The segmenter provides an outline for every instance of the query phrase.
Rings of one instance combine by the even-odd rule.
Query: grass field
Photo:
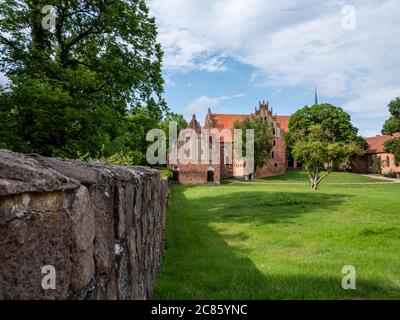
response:
[[[326,179],[318,192],[309,190],[305,173],[292,171],[283,176],[262,179],[251,182],[227,181],[219,186],[188,186],[176,185],[172,187],[167,215],[167,246],[165,258],[156,285],[154,299],[400,299],[400,185],[349,173],[334,173]],[[341,283],[343,275],[341,271],[344,265],[353,265],[357,272],[357,290],[342,290]]]

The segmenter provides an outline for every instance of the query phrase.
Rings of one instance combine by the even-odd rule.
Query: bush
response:
[[[160,169],[160,174],[161,178],[167,179],[168,180],[172,180],[173,176],[173,175],[172,171],[166,169],[162,169],[161,171]]]

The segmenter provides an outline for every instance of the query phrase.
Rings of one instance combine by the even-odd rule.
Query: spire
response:
[[[318,101],[317,88],[315,88],[315,100],[314,105],[318,105]]]

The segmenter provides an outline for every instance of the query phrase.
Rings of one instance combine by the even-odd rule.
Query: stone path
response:
[[[400,183],[400,179],[384,177],[385,176],[371,175],[363,175],[363,176],[375,179],[381,180],[390,181],[398,183]]]

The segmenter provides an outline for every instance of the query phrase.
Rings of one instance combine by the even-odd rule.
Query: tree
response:
[[[299,160],[310,177],[310,182],[312,190],[317,190],[320,184],[332,171],[336,166],[342,163],[351,156],[362,153],[361,147],[355,142],[344,142],[332,140],[332,133],[328,130],[324,129],[321,125],[313,125],[308,128],[308,134],[302,139],[297,141],[294,146],[292,151],[295,158]],[[326,168],[326,172],[321,176],[321,172]]]
[[[398,138],[396,139],[392,139],[388,141],[385,142],[384,148],[385,152],[393,154],[395,157],[396,165],[399,165],[400,161],[400,139]]]
[[[383,134],[390,135],[400,132],[400,97],[398,97],[391,101],[388,106],[391,116],[385,123],[382,132]],[[391,153],[395,155],[396,162],[400,164],[400,139],[391,139],[385,143],[385,152]]]
[[[183,115],[171,112],[167,112],[167,113],[160,125],[160,127],[165,133],[168,141],[169,133],[169,129],[170,122],[176,122],[177,126],[177,135],[182,130],[186,128],[188,124]]]
[[[387,135],[391,135],[395,133],[400,132],[400,97],[397,97],[390,102],[388,106],[391,116],[385,123],[383,128],[382,133]]]
[[[343,111],[343,109],[330,104],[319,104],[310,107],[306,106],[293,114],[289,120],[289,131],[286,136],[286,141],[289,154],[296,143],[296,142],[308,136],[312,128],[316,125],[320,125],[322,130],[324,130],[328,136],[329,141],[348,143],[354,142],[365,150],[368,146],[367,142],[361,137],[357,135],[358,129],[353,126],[351,122],[351,118],[349,114]]]
[[[243,148],[245,148],[246,144],[246,129],[254,129],[254,158],[255,172],[259,168],[265,165],[270,158],[273,146],[272,142],[273,138],[273,128],[271,122],[266,121],[260,117],[253,118],[246,118],[241,122],[234,122],[234,128],[243,130],[242,134]]]
[[[167,107],[162,97],[163,81],[161,73],[162,51],[156,40],[157,32],[154,18],[150,18],[148,8],[144,0],[68,0],[3,0],[0,6],[0,71],[6,73],[11,83],[0,89],[0,116],[8,122],[0,128],[0,146],[22,152],[34,152],[49,156],[76,157],[77,153],[95,156],[101,148],[107,155],[137,146],[124,140],[129,130],[134,133],[137,129],[129,117],[140,117],[145,109],[152,123],[159,124]],[[42,11],[45,5],[51,5],[55,12],[55,25],[53,30],[48,30],[41,25],[48,18]]]

